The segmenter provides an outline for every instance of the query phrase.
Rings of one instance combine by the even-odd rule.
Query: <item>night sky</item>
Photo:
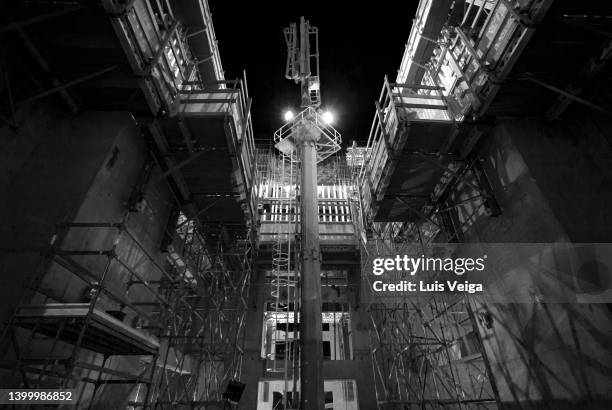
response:
[[[256,1],[240,2],[220,0],[209,0],[226,79],[237,78],[246,69],[250,95],[253,99],[252,115],[256,140],[271,140],[274,131],[283,124],[282,114],[290,107],[295,113],[300,111],[299,85],[284,77],[287,51],[283,31],[291,22],[299,23],[299,16],[304,15],[319,31],[322,108],[331,110],[335,115],[335,127],[342,135],[345,146],[353,140],[366,141],[374,114],[374,103],[381,91],[385,73],[394,82],[401,61],[418,1],[368,2],[346,1]]]

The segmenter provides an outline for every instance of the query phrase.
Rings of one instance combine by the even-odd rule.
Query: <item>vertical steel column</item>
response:
[[[318,219],[317,176],[317,160],[316,141],[319,135],[303,123],[297,130],[301,164],[300,186],[301,226],[302,251],[301,258],[301,299],[300,328],[302,347],[300,376],[302,404],[301,409],[306,410],[320,410],[324,408],[324,394],[322,374],[321,286],[320,273],[320,253],[319,242]]]
[[[310,67],[310,45],[309,41],[310,31],[310,26],[308,20],[307,22],[302,16],[300,19],[300,53],[299,57],[300,65],[301,91],[301,107],[305,108],[311,106],[311,101],[309,91],[309,79],[311,74]]]

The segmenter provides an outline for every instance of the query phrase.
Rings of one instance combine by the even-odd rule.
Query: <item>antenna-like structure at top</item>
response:
[[[285,77],[301,84],[301,108],[313,107],[316,108],[321,104],[319,68],[318,28],[310,25],[309,21],[302,17],[300,19],[299,31],[296,23],[291,23],[288,28],[283,29],[288,50]],[[315,49],[311,53],[311,47]]]

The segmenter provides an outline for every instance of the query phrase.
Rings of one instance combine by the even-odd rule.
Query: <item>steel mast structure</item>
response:
[[[284,30],[288,51],[286,71],[286,77],[301,85],[301,107],[305,109],[275,132],[276,148],[300,164],[300,180],[298,200],[300,204],[300,240],[301,246],[300,259],[300,331],[301,347],[300,364],[301,408],[306,409],[318,410],[324,407],[324,395],[322,371],[321,292],[321,258],[318,227],[317,163],[340,150],[340,135],[324,120],[318,109],[320,105],[319,55],[318,50],[318,29],[310,25],[305,18],[301,16],[299,27],[294,23]],[[311,39],[315,49],[311,51]]]

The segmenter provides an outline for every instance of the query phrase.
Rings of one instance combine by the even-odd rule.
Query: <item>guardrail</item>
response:
[[[179,21],[175,19],[171,8],[167,2],[157,2],[145,0],[137,0],[125,4],[110,0],[104,0],[102,4],[109,15],[114,30],[125,52],[129,63],[139,82],[144,95],[153,114],[169,109],[185,82],[196,80],[198,76],[198,68],[191,54],[184,31]]]
[[[376,103],[375,113],[368,140],[364,152],[365,160],[358,173],[358,180],[362,190],[362,198],[364,202],[364,209],[371,210],[374,203],[378,201],[381,186],[390,176],[393,171],[397,157],[402,150],[407,140],[411,122],[451,123],[455,121],[455,115],[450,111],[441,88],[437,86],[390,83],[386,76],[379,99]]]
[[[202,15],[201,29],[191,33],[177,20],[169,2],[164,2],[145,0],[136,0],[125,2],[114,0],[103,0],[102,4],[109,17],[131,67],[137,77],[144,95],[153,114],[171,111],[180,93],[191,88],[190,82],[201,82],[203,78],[214,78],[218,81],[225,81],[210,10],[207,0],[191,0],[196,4],[186,3],[174,7],[190,7]],[[196,35],[206,37],[206,41],[198,44],[206,44],[207,50],[192,50],[197,55],[209,55],[205,60],[199,60],[192,53],[189,39]],[[211,72],[205,77],[200,71],[204,62],[209,62]]]
[[[320,162],[337,152],[341,149],[341,135],[331,125],[324,121],[321,115],[312,107],[307,107],[299,113],[291,120],[286,123],[274,133],[274,140],[276,144],[289,141],[293,136],[296,124],[307,122],[320,132],[320,137],[317,143],[317,162]],[[297,161],[297,154],[295,149],[291,149],[291,157],[293,161]]]
[[[552,2],[548,0],[499,0],[490,2],[473,0],[466,2],[461,22],[447,22],[436,40],[421,37],[421,41],[436,42],[437,46],[428,63],[423,66],[425,73],[422,83],[429,85],[443,87],[450,108],[458,116],[483,114],[498,90],[500,83],[506,78],[519,55]],[[412,58],[408,55],[404,58]]]
[[[452,20],[447,13],[431,12],[432,3],[428,0],[421,0],[397,78],[406,81],[408,70],[415,65],[424,70],[424,75],[414,83],[390,83],[386,77],[376,108],[368,141],[363,151],[364,160],[357,174],[364,208],[370,215],[374,213],[394,170],[400,153],[404,149],[412,123],[423,122],[431,124],[461,122],[468,116],[478,116],[485,112],[535,29],[535,25],[541,20],[552,2],[548,0],[498,0],[494,1],[470,0],[455,6],[463,9],[451,10],[455,16]],[[414,54],[417,49],[423,49],[421,41],[437,44],[428,62],[415,61]],[[436,40],[423,35],[424,27],[438,26],[427,19],[446,19]],[[457,13],[463,13],[460,18],[456,18]],[[424,147],[414,146],[415,151]]]
[[[243,79],[229,80],[224,80],[206,84],[197,81],[193,81],[185,83],[186,88],[179,93],[178,103],[172,114],[184,118],[215,117],[229,117],[233,126],[232,131],[227,135],[230,154],[235,155],[239,178],[239,184],[244,186],[243,198],[248,204],[248,211],[252,219],[256,216],[257,190],[253,188],[257,186],[256,163],[256,153],[251,115],[251,107],[252,101],[248,94],[248,89],[245,73]]]

